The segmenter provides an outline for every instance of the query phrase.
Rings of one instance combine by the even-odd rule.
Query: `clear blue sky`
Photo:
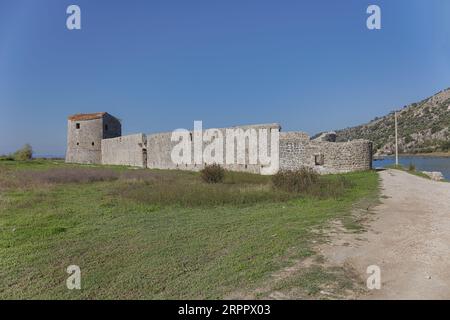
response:
[[[285,130],[303,130],[310,134],[359,124],[409,103],[422,99],[450,86],[450,0],[345,1],[255,0],[149,0],[145,1],[57,0],[0,0],[0,154],[10,152],[29,142],[39,155],[63,155],[65,151],[67,116],[74,113],[106,111],[122,119],[124,133],[169,131],[178,128],[191,128],[194,120],[203,120],[205,127],[220,127],[247,123],[279,122]],[[369,4],[378,4],[382,10],[382,30],[372,32],[366,28],[366,9]],[[66,9],[69,4],[78,4],[82,11],[82,31],[69,31],[66,27]]]

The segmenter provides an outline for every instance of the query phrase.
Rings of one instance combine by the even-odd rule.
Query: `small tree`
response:
[[[31,145],[27,144],[20,149],[16,151],[13,155],[14,160],[19,161],[24,161],[32,159],[33,152],[32,149]]]

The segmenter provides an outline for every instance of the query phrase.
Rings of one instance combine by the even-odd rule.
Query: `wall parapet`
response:
[[[322,174],[337,173],[342,173],[354,171],[370,170],[372,167],[372,142],[365,140],[355,140],[347,142],[332,142],[315,140],[305,141],[280,140],[280,169],[285,170],[296,170],[302,167],[309,167]]]
[[[147,168],[147,143],[145,134],[140,133],[102,140],[101,151],[102,164],[109,165],[123,165]]]

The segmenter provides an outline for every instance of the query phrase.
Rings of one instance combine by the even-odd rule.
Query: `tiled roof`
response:
[[[106,113],[107,112],[100,112],[96,113],[82,114],[77,114],[69,116],[68,119],[72,121],[76,121],[89,120],[98,119],[103,117]]]

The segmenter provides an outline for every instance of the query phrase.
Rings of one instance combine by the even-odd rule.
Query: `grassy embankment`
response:
[[[392,165],[387,165],[386,168],[399,170],[402,171],[410,173],[410,174],[418,176],[423,178],[430,179],[430,177],[420,171],[417,171],[414,165],[410,164],[408,167],[405,167],[400,164],[396,165],[397,164],[390,164]]]
[[[358,225],[351,213],[352,207],[363,200],[374,201],[378,194],[378,175],[373,171],[321,177],[319,186],[310,192],[297,194],[274,190],[269,177],[238,173],[227,173],[223,184],[206,184],[200,180],[199,173],[155,170],[133,170],[121,167],[99,167],[68,165],[58,161],[0,161],[0,298],[53,298],[74,299],[99,298],[148,299],[181,298],[223,298],[237,291],[251,292],[269,279],[274,272],[291,264],[293,260],[315,255],[311,243],[324,238],[316,232],[333,219],[342,219],[345,225],[358,229]],[[328,270],[319,265],[292,275],[283,285],[286,291],[292,286],[305,294],[313,296],[324,286],[334,282],[340,287],[350,285],[339,270]],[[80,266],[82,275],[82,290],[68,290],[65,284],[67,276],[66,267],[73,264]]]
[[[450,157],[450,151],[433,151],[435,152],[423,153],[401,153],[398,155],[403,156],[411,156],[430,157]]]

